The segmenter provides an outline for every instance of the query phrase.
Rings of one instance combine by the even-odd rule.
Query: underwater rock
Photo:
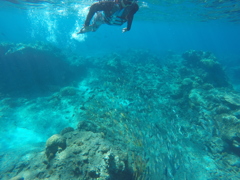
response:
[[[226,93],[223,95],[223,99],[228,103],[231,105],[236,107],[240,107],[240,95],[239,95],[235,93],[236,94],[232,93]]]
[[[87,180],[96,179],[107,180],[111,179],[118,180],[134,180],[134,173],[136,177],[143,175],[146,169],[146,162],[142,159],[137,158],[137,153],[136,149],[132,150],[129,148],[116,144],[114,144],[103,137],[101,133],[94,133],[90,131],[83,131],[75,130],[64,134],[63,136],[56,134],[50,137],[47,141],[47,146],[52,153],[55,153],[55,157],[50,160],[52,161],[46,161],[43,153],[39,153],[30,160],[28,166],[18,171],[13,171],[12,176],[23,178],[26,180],[39,179],[54,179],[63,180],[70,179],[75,180],[82,179]],[[60,153],[56,153],[56,146],[58,146],[65,150]],[[68,146],[65,148],[67,141]]]
[[[219,179],[232,177],[239,171],[230,172],[233,168],[221,160],[231,154],[239,157],[239,119],[240,115],[238,103],[234,100],[235,94],[230,87],[217,87],[212,78],[208,79],[210,71],[219,65],[211,57],[200,53],[194,65],[188,65],[181,58],[173,59],[170,66],[161,66],[152,58],[148,59],[149,54],[145,53],[140,62],[138,56],[140,52],[135,51],[134,56],[119,56],[123,65],[129,63],[129,66],[124,66],[127,78],[119,78],[119,74],[115,73],[114,67],[107,66],[106,62],[112,59],[96,58],[94,63],[98,64],[98,73],[94,70],[91,72],[94,78],[83,83],[84,89],[74,89],[62,88],[62,93],[55,93],[46,104],[51,103],[51,108],[58,108],[64,102],[63,111],[67,107],[74,107],[74,119],[71,113],[66,122],[75,121],[75,117],[79,122],[76,130],[70,127],[63,129],[60,134],[66,141],[67,146],[64,150],[55,146],[54,152],[46,158],[46,152],[38,152],[33,159],[29,160],[29,164],[20,169],[14,167],[19,162],[13,163],[12,173],[4,173],[0,178],[4,176],[14,177],[18,175],[26,180],[39,179],[54,179],[63,180],[67,179],[78,180],[91,180],[95,179],[108,180],[123,180],[156,179]],[[233,161],[231,165],[238,167],[240,161]],[[231,98],[225,98],[228,93]],[[66,104],[69,99],[73,100]],[[7,180],[11,178],[2,178]]]
[[[199,51],[193,50],[189,50],[191,51],[185,51],[187,52],[183,53],[182,57],[186,60],[187,64],[191,66],[198,66],[202,64],[201,60],[205,59],[209,59],[215,61],[216,59],[216,58],[213,54],[209,52]]]
[[[231,166],[235,167],[237,171],[240,167],[240,158],[233,154],[227,154],[225,158],[224,158],[227,163]]]
[[[202,106],[200,105],[204,106],[206,102],[204,98],[203,99],[202,91],[198,89],[195,89],[191,90],[191,91],[188,97],[189,98],[189,102],[192,107],[195,106]]]
[[[181,85],[179,85],[175,84],[177,85],[172,85],[171,88],[171,97],[175,99],[178,99],[183,97],[184,93],[182,90]]]
[[[89,120],[83,120],[79,122],[77,126],[77,129],[80,131],[90,131],[96,133],[108,134],[109,139],[110,138],[114,136],[113,135],[108,129],[103,126],[99,126],[95,123]]]
[[[208,142],[207,147],[208,147],[210,152],[214,155],[218,153],[223,153],[225,151],[226,147],[226,145],[222,139],[218,137],[214,137]]]
[[[106,68],[110,70],[116,72],[120,72],[118,71],[122,70],[122,65],[120,57],[116,56],[118,55],[113,55],[113,57],[106,62],[105,67]]]
[[[233,112],[234,117],[235,115],[239,120],[240,118],[240,109],[238,110]]]
[[[202,86],[203,89],[205,90],[209,90],[214,88],[212,84],[206,83],[205,82]]]
[[[50,87],[60,87],[68,85],[71,81],[77,80],[84,76],[85,70],[84,66],[72,66],[68,61],[67,63],[67,58],[59,49],[48,44],[41,43],[29,44],[19,44],[10,43],[6,44],[0,44],[0,93],[9,94],[30,96],[31,94],[51,92],[52,88]]]
[[[24,180],[24,178],[20,176],[17,176],[10,179],[11,180]]]
[[[221,132],[221,137],[229,146],[226,151],[232,152],[239,155],[240,156],[240,119],[239,119],[235,116],[231,114],[231,112],[228,113],[216,115],[216,121],[220,124],[221,124],[220,130]]]
[[[219,68],[220,66],[220,64],[214,59],[205,58],[200,60],[201,64],[204,68],[209,69]]]
[[[55,155],[58,150],[60,152],[65,149],[67,145],[66,144],[66,139],[62,136],[60,134],[56,134],[52,136],[47,140],[46,144],[46,148],[45,153],[47,157],[48,160],[51,160]]]
[[[238,149],[240,154],[240,137],[235,138],[233,141],[233,145],[232,143],[233,147],[234,147]]]
[[[185,78],[181,81],[183,82],[179,85],[177,86],[176,84],[175,89],[173,85],[171,88],[172,91],[173,89],[172,97],[177,99],[182,98],[183,98],[184,95],[188,95],[192,89],[194,87],[195,83],[191,78]]]
[[[189,78],[184,78],[182,82],[182,85],[186,87],[192,88],[193,81]]]
[[[77,129],[82,130],[96,132],[98,132],[97,128],[99,127],[94,123],[92,121],[88,121],[84,120],[85,121],[80,121],[77,126]]]
[[[191,51],[184,52],[182,56],[185,61],[185,66],[191,68],[191,69],[196,72],[194,73],[203,79],[203,82],[212,84],[217,87],[229,87],[230,85],[228,81],[227,77],[222,67],[215,56],[211,53],[209,52],[197,51],[191,50]]]
[[[66,134],[66,133],[74,131],[75,130],[71,127],[66,127],[68,128],[64,128],[60,133],[62,135]]]
[[[226,106],[222,105],[221,105],[217,107],[216,108],[215,110],[217,114],[229,113],[230,112],[230,108]]]
[[[59,95],[63,97],[66,96],[75,96],[77,94],[78,90],[76,88],[72,87],[65,87],[61,89],[59,93]]]

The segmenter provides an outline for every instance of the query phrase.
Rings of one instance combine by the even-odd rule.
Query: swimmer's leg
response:
[[[97,13],[93,21],[93,24],[92,25],[83,27],[77,34],[80,34],[88,32],[95,32],[101,25],[105,23],[103,14],[101,12],[97,12]]]
[[[105,24],[104,17],[102,13],[101,12],[97,12],[97,14],[94,19],[93,24],[92,23],[93,29],[91,29],[95,32],[102,24]]]

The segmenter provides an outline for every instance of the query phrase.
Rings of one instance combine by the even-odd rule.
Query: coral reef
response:
[[[26,179],[24,180],[37,179],[79,179],[89,180],[92,179],[100,179],[105,180],[109,179],[120,180],[124,179],[129,180],[133,180],[134,176],[141,177],[146,169],[146,162],[137,157],[137,153],[136,149],[129,149],[121,143],[115,144],[106,139],[104,133],[96,133],[82,129],[73,130],[68,128],[63,135],[56,134],[52,136],[47,140],[46,145],[45,153],[37,153],[33,159],[27,163],[23,164],[20,162],[16,162],[22,168],[17,170],[17,176],[12,179]],[[82,125],[85,122],[81,122]]]
[[[66,139],[60,135],[58,134],[56,134],[52,136],[47,140],[46,144],[46,148],[45,153],[47,157],[48,160],[51,160],[55,155],[57,151],[61,151],[65,149],[66,147]]]
[[[10,163],[15,166],[4,166],[0,178],[5,180],[14,177],[28,179],[105,179],[127,179],[131,180],[148,179],[154,180],[183,179],[190,179],[194,180],[205,179],[239,179],[240,149],[240,96],[232,87],[221,65],[212,53],[200,51],[188,51],[180,55],[171,52],[164,60],[154,55],[150,51],[138,50],[128,50],[127,55],[114,53],[106,55],[101,58],[89,57],[69,57],[69,61],[74,59],[72,66],[86,65],[87,77],[76,85],[62,87],[56,92],[45,98],[30,101],[21,99],[16,102],[9,98],[3,99],[0,103],[3,108],[0,112],[2,116],[6,116],[6,112],[11,113],[15,111],[17,106],[24,106],[27,113],[31,112],[44,114],[42,109],[46,109],[47,119],[38,119],[29,115],[31,128],[22,122],[17,124],[26,128],[30,128],[40,133],[40,127],[33,123],[40,124],[46,128],[55,128],[60,134],[51,133],[48,137],[54,134],[47,142],[45,150],[27,153],[28,160],[19,159]],[[9,160],[6,155],[2,155],[3,162]],[[57,116],[49,116],[53,113]],[[58,117],[59,121],[53,121]]]
[[[55,86],[55,91],[60,87],[68,85],[73,80],[79,80],[85,71],[83,66],[72,66],[68,63],[64,54],[60,50],[51,45],[39,42],[35,44],[26,44],[18,43],[20,44],[8,43],[1,43],[0,46],[0,92],[4,94],[16,94],[17,96],[29,94],[30,95],[42,94],[46,94],[53,91]]]
[[[197,75],[206,83],[210,83],[217,87],[226,87],[230,85],[225,73],[223,70],[223,69],[219,63],[216,58],[213,54],[209,52],[197,51],[192,50],[190,51],[184,52],[182,56],[185,61],[185,66],[192,70],[190,71],[195,71],[194,75],[195,74]]]

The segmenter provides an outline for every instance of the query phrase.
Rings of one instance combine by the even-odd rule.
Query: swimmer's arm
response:
[[[130,12],[127,17],[127,29],[126,27],[124,32],[129,31],[130,31],[132,23],[134,16],[135,13],[139,10],[139,6],[136,4],[134,4],[133,8]]]

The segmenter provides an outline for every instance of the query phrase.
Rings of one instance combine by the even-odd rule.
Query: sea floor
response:
[[[0,148],[0,179],[22,179],[26,180],[39,179],[77,179],[150,180],[163,180],[174,179],[178,180],[239,179],[240,155],[240,94],[234,89],[221,65],[212,53],[199,51],[188,51],[181,54],[168,53],[164,57],[160,57],[146,50],[130,50],[125,52],[108,54],[101,57],[83,57],[65,54],[51,46],[41,44],[27,45],[1,44],[2,65],[12,71],[7,76],[14,80],[9,82],[2,72],[0,104],[1,143]],[[23,63],[16,71],[17,65],[25,59],[31,57],[34,62],[24,61],[31,65],[26,70]],[[9,64],[2,61],[11,59],[19,56]],[[42,54],[41,58],[33,57],[37,53]],[[35,68],[34,77],[29,77]],[[24,70],[24,76],[20,76]]]

